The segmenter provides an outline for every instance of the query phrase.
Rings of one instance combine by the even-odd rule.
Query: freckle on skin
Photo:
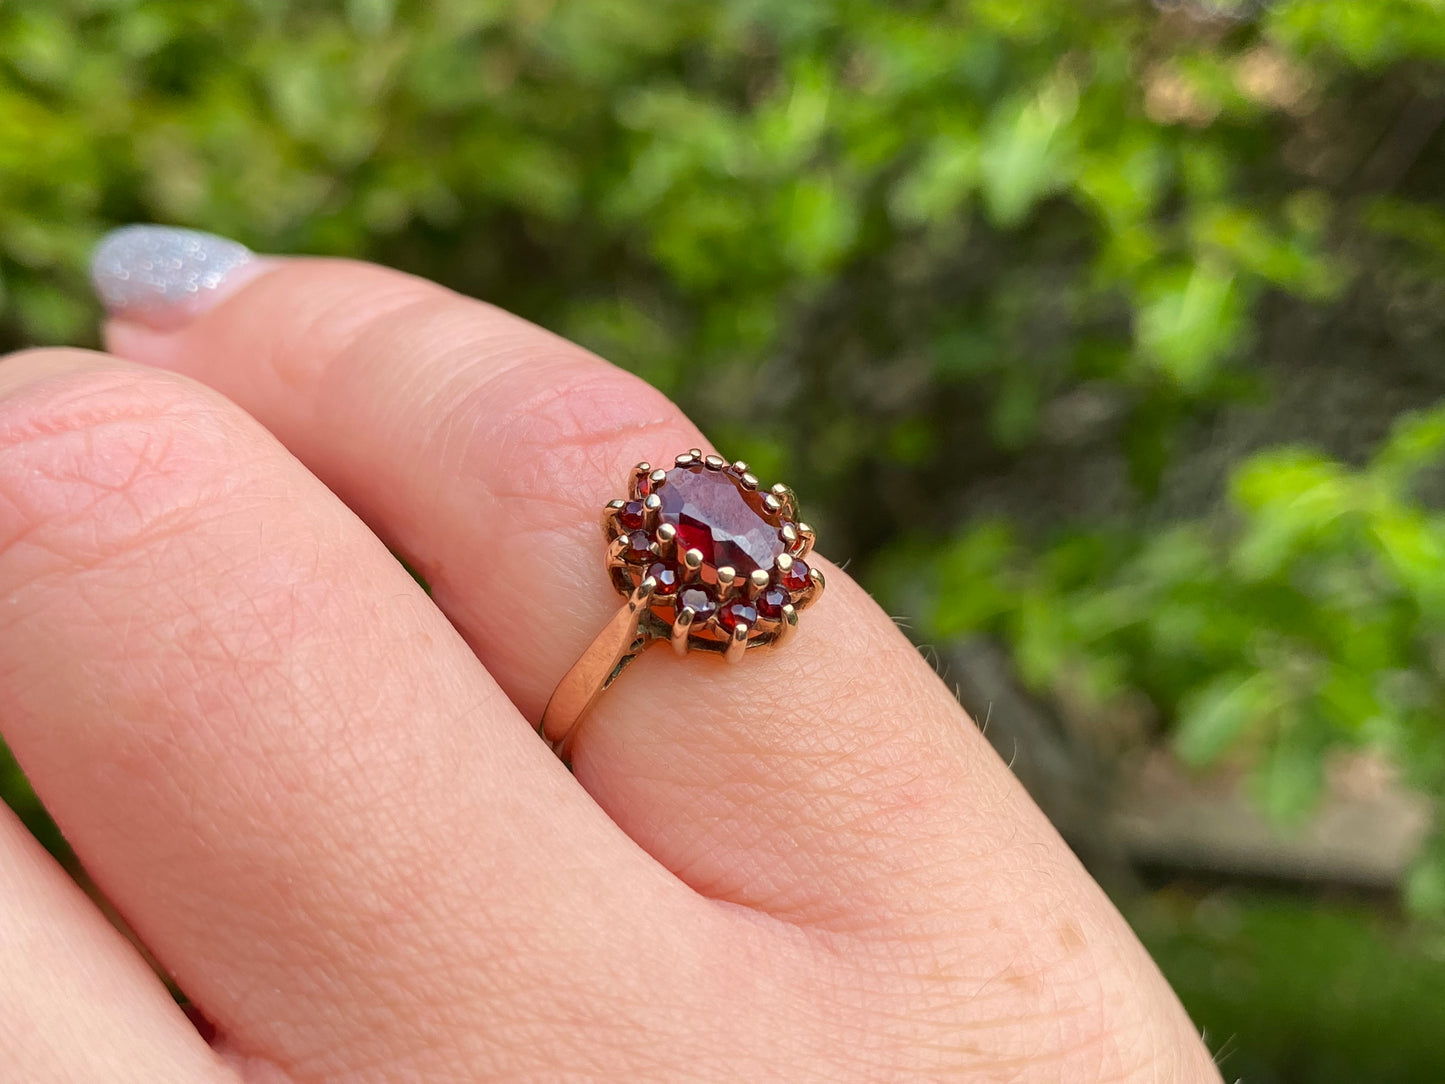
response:
[[[1039,987],[1038,976],[1026,974],[1011,970],[1003,976],[1006,983],[1015,988],[1025,991],[1033,991]]]
[[[1059,929],[1059,938],[1062,945],[1070,951],[1077,951],[1085,946],[1086,940],[1082,929],[1077,922],[1071,919],[1065,922]]]

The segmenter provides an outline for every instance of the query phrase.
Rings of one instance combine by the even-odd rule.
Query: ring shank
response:
[[[608,623],[558,684],[547,704],[537,731],[564,762],[570,763],[570,749],[582,722],[599,696],[656,636],[650,624],[643,622],[649,612],[647,604],[634,598],[627,601]]]

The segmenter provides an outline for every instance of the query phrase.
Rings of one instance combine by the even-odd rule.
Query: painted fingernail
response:
[[[266,263],[240,243],[212,234],[169,226],[133,225],[114,230],[100,241],[91,259],[91,278],[97,294],[111,316],[162,328],[178,327],[214,305],[240,285],[266,268]]]

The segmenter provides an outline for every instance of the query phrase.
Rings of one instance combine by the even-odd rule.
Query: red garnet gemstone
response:
[[[639,501],[628,501],[618,513],[618,521],[625,530],[629,531],[641,530],[645,525],[645,512],[644,505]]]
[[[781,618],[782,612],[782,607],[790,601],[788,593],[784,588],[775,585],[768,588],[759,595],[756,603],[758,612],[761,616],[773,619]]]
[[[679,550],[698,549],[703,555],[705,579],[714,579],[717,568],[730,567],[743,577],[758,569],[770,571],[785,547],[777,526],[768,521],[763,510],[761,494],[744,489],[739,479],[728,473],[699,467],[682,467],[667,472],[665,483],[654,488],[661,501],[659,520],[676,526]]]
[[[628,535],[628,544],[625,555],[628,560],[639,563],[651,559],[653,555],[650,548],[651,540],[648,534],[640,529],[632,532]]]
[[[757,622],[758,611],[753,604],[742,601],[734,601],[723,607],[719,613],[718,618],[719,624],[729,630],[744,624],[751,626]]]
[[[792,591],[800,591],[808,587],[811,582],[808,565],[803,560],[795,560],[788,572],[783,575],[782,580],[783,585]]]
[[[673,595],[679,581],[679,577],[677,569],[662,562],[655,562],[648,569],[645,575],[654,579],[657,584],[656,593],[662,595]]]
[[[681,591],[677,600],[677,607],[679,612],[684,609],[692,609],[695,615],[694,622],[699,624],[712,614],[716,608],[716,602],[705,588],[698,586],[690,586]]]

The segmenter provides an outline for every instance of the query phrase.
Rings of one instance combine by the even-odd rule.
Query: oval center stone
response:
[[[696,549],[702,553],[705,568],[731,567],[742,577],[757,569],[771,571],[777,558],[786,548],[777,528],[765,518],[761,506],[762,496],[743,489],[733,477],[723,472],[702,468],[677,468],[667,472],[666,481],[654,489],[661,502],[659,521],[673,524],[678,531],[679,550]]]

